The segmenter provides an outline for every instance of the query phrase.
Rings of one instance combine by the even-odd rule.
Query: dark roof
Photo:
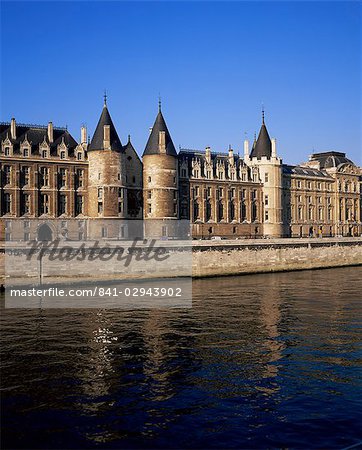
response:
[[[122,152],[123,147],[119,138],[117,132],[113,123],[106,104],[105,103],[94,134],[90,144],[88,147],[87,151],[98,150],[104,150],[104,126],[109,124],[110,128],[110,138],[111,150]]]
[[[172,156],[177,156],[177,153],[173,143],[165,121],[160,109],[156,118],[155,122],[149,137],[144,151],[143,156],[147,155],[158,154],[160,153],[159,148],[159,132],[164,130],[165,134],[166,154]]]
[[[312,154],[310,158],[311,161],[318,161],[320,164],[320,168],[323,169],[337,167],[342,164],[350,164],[354,166],[356,165],[346,157],[345,153],[333,151],[324,152]]]
[[[328,173],[317,169],[301,166],[296,166],[283,164],[282,169],[284,174],[295,175],[300,175],[304,177],[319,177],[333,179]]]
[[[0,123],[0,142],[4,140],[8,137],[13,145],[14,154],[20,154],[20,145],[26,138],[30,144],[32,153],[33,154],[39,154],[39,145],[45,141],[49,146],[51,155],[57,155],[57,146],[64,140],[65,145],[68,147],[69,155],[72,155],[74,150],[78,145],[75,139],[71,135],[66,128],[53,127],[53,142],[50,144],[48,137],[47,126],[37,125],[16,124],[16,139],[11,139],[10,123]]]
[[[255,158],[261,159],[261,157],[265,157],[270,158],[271,156],[271,147],[272,147],[270,138],[266,127],[263,119],[262,125],[256,142],[254,147],[254,144],[250,156],[250,158],[257,157]]]

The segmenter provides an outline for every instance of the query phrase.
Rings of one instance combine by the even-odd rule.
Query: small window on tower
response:
[[[148,180],[148,182],[151,182],[151,177],[149,175]]]

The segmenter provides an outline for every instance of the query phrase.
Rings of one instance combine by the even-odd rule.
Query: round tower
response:
[[[251,167],[258,167],[260,179],[263,185],[263,216],[261,222],[263,222],[263,232],[265,236],[274,237],[281,237],[283,233],[282,202],[282,160],[277,156],[276,149],[276,139],[270,139],[265,123],[264,116],[264,111],[262,111],[262,125],[257,140],[254,139],[253,147],[249,158],[247,162]]]
[[[178,159],[177,154],[161,110],[161,106],[159,103],[159,110],[154,125],[152,129],[142,157],[143,163],[143,187],[144,209],[144,217],[145,221],[153,220],[153,235],[164,236],[170,235],[170,221],[178,220]],[[150,234],[151,226],[147,227]],[[147,229],[146,223],[145,230]]]
[[[87,151],[89,167],[88,172],[88,216],[92,218],[107,219],[124,218],[127,210],[124,165],[122,161],[124,150],[108,110],[105,96],[103,109],[98,123],[92,139]],[[109,229],[102,229],[102,237],[110,237],[115,234]]]

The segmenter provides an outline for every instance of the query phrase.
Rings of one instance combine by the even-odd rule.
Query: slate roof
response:
[[[104,150],[104,126],[109,124],[110,128],[110,140],[111,150],[119,152],[123,152],[123,147],[120,140],[112,120],[106,104],[104,104],[102,112],[95,131],[90,144],[87,150],[88,152],[94,150]]]
[[[63,139],[65,144],[68,148],[68,153],[70,157],[74,154],[74,150],[78,144],[68,131],[67,128],[53,127],[53,143],[49,142],[47,130],[47,126],[37,125],[16,124],[16,138],[15,140],[11,138],[10,123],[0,123],[0,142],[4,140],[8,137],[13,145],[13,154],[20,154],[20,145],[26,138],[29,142],[31,147],[31,151],[33,155],[39,154],[39,145],[45,141],[50,146],[50,156],[57,155],[57,146],[61,143]]]
[[[177,153],[173,143],[165,121],[163,116],[161,110],[159,110],[153,127],[149,137],[144,151],[143,156],[147,155],[160,154],[159,147],[159,132],[164,130],[165,134],[166,154],[172,156],[177,156]]]
[[[306,167],[283,164],[282,169],[284,174],[295,175],[300,175],[304,177],[317,177],[333,179],[328,173],[317,169]]]
[[[252,149],[250,156],[250,158],[257,157],[255,158],[260,159],[263,157],[271,158],[271,151],[272,147],[271,140],[270,138],[263,118],[263,120],[261,128],[256,142]]]
[[[345,153],[333,151],[328,152],[318,153],[313,154],[310,159],[312,161],[319,161],[321,170],[322,169],[337,167],[342,164],[350,164],[354,166],[356,165],[352,161],[347,158]]]

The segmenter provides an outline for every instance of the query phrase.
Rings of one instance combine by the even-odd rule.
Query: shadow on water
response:
[[[110,310],[1,310],[2,374],[2,448],[315,448],[345,448],[362,440],[359,433],[361,388],[359,368],[361,361],[360,333],[362,267],[196,280],[193,284],[193,305],[192,309]]]

